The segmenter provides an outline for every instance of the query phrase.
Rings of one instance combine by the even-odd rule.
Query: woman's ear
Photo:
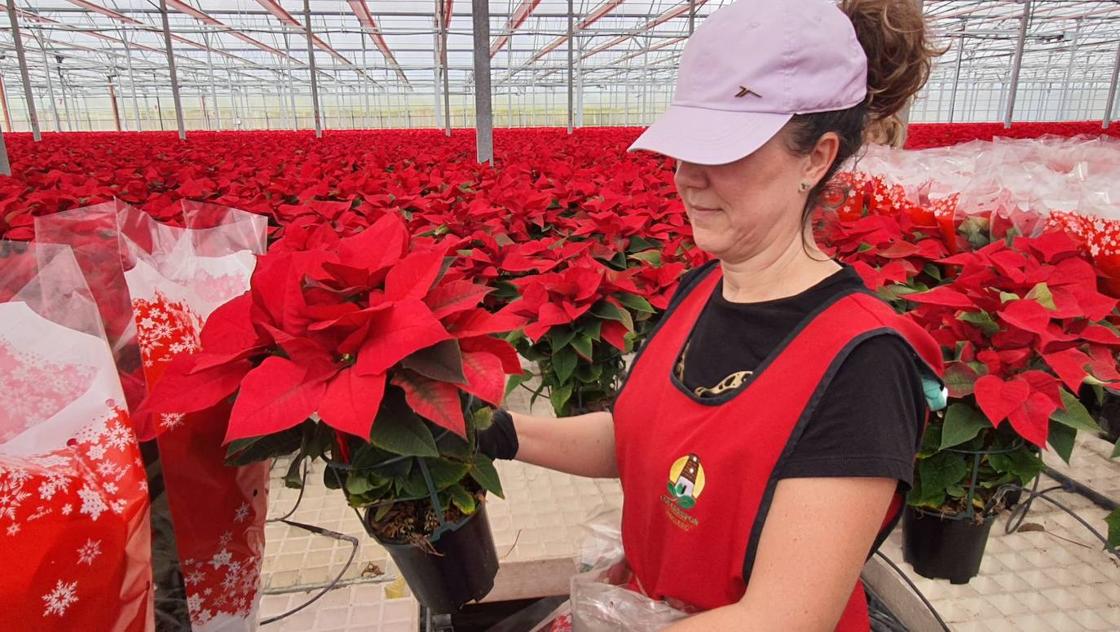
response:
[[[827,132],[820,137],[812,151],[808,154],[803,173],[803,180],[815,185],[823,179],[838,155],[840,142],[839,136],[834,132]]]

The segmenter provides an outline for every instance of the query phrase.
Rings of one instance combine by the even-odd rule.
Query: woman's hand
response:
[[[495,424],[483,432],[494,437],[480,438],[480,446],[484,452],[492,451],[495,458],[510,458],[575,475],[598,478],[613,478],[618,476],[615,452],[613,416],[608,412],[598,412],[578,416],[556,419],[509,412],[510,417],[506,419],[495,418]]]
[[[748,630],[760,632],[833,632],[858,580],[868,554],[880,530],[897,486],[897,480],[881,478],[805,478],[779,480],[762,532],[748,588],[740,602],[691,617],[671,627],[670,632]]]

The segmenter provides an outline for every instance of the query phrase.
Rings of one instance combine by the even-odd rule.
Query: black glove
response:
[[[485,455],[493,459],[511,460],[515,458],[519,448],[519,444],[512,416],[508,411],[500,408],[494,411],[491,425],[484,430],[477,433],[477,442],[479,451]]]

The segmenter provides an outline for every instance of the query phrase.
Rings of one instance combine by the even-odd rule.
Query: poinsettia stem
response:
[[[350,452],[347,441],[347,436],[342,431],[335,430],[335,434],[339,449],[338,459],[343,463],[350,463]]]

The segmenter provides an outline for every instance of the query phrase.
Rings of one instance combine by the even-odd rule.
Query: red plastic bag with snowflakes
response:
[[[225,450],[222,443],[230,411],[229,403],[202,412],[187,414],[161,414],[140,424],[143,433],[156,435],[192,628],[195,632],[255,630],[260,570],[263,555],[268,469],[267,463],[235,468],[224,465]],[[131,298],[146,384],[155,387],[173,358],[197,350],[202,325],[216,308],[247,290],[257,254],[264,250],[266,218],[248,213],[209,205],[184,205],[185,229],[152,222],[142,231],[124,235],[128,252],[125,276]]]
[[[0,629],[7,631],[142,631],[154,629],[147,480],[110,349],[96,305],[72,252],[65,246],[0,242],[0,569]]]

